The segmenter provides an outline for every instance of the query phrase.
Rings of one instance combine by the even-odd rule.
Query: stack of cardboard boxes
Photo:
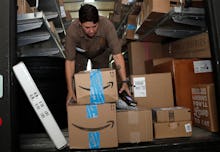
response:
[[[218,130],[216,113],[214,83],[212,67],[208,33],[206,32],[200,34],[165,44],[154,42],[131,42],[128,48],[129,66],[130,78],[134,86],[133,89],[134,97],[138,104],[149,108],[153,108],[159,106],[163,107],[174,106],[189,108],[191,112],[192,124],[208,130],[214,132]],[[170,84],[172,87],[173,97],[173,101],[170,100],[169,96]],[[170,83],[167,78],[165,81],[165,74],[169,74],[171,74],[171,81]],[[205,95],[200,92],[201,88],[207,90]],[[203,98],[196,98],[199,96],[207,96]],[[160,46],[158,47],[152,47],[154,46]],[[171,105],[172,101],[174,105]]]
[[[167,138],[182,137],[188,137],[192,135],[192,128],[191,115],[191,111],[189,108],[179,107],[172,107],[168,108],[154,108],[152,109],[153,113],[154,125],[154,131],[155,139]]]
[[[69,142],[69,147],[79,149],[93,149],[114,147],[118,147],[117,129],[116,114],[116,107],[115,103],[118,99],[118,92],[116,80],[116,74],[115,70],[109,69],[105,69],[101,70],[97,70],[87,71],[83,71],[75,74],[75,85],[76,89],[77,103],[68,105],[68,120]]]
[[[137,109],[131,110],[116,110],[116,103],[118,99],[118,91],[116,77],[116,71],[112,69],[94,69],[90,71],[83,71],[75,74],[75,86],[77,99],[77,103],[71,104],[68,105],[68,120],[69,142],[69,147],[73,149],[93,149],[117,147],[120,143],[136,143],[153,141],[153,139],[162,138],[166,138],[188,136],[192,136],[192,128],[190,131],[191,123],[190,110],[182,108],[185,110],[174,107],[173,91],[171,73],[161,73],[141,75],[132,75],[132,81],[135,85],[134,94],[134,98],[138,103]],[[157,121],[153,126],[152,108],[156,107],[159,108],[166,113],[168,112],[163,109],[169,109],[170,106],[169,114],[172,109],[173,111],[173,118],[169,117],[165,117],[161,118],[159,112],[157,115]],[[166,125],[166,129],[172,133],[172,136],[168,135],[165,135],[163,131]],[[184,130],[182,126],[187,126],[188,130]]]

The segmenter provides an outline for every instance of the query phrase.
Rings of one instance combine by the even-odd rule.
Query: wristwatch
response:
[[[131,86],[131,83],[129,79],[121,81],[122,84],[125,83],[129,86]]]

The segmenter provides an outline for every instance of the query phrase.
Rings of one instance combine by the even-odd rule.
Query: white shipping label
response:
[[[201,73],[212,72],[212,68],[211,61],[209,60],[204,60],[200,61],[194,61],[193,63],[194,69],[194,73]]]
[[[192,127],[190,123],[186,123],[188,124],[185,124],[185,129],[186,133],[188,133],[192,132]]]
[[[3,96],[3,77],[4,76],[0,75],[0,98],[4,97]]]
[[[146,85],[145,77],[140,77],[136,78],[133,78],[134,88],[134,97],[146,97],[147,96]]]

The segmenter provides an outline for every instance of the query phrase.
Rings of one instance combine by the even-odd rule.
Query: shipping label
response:
[[[146,97],[147,96],[146,85],[145,77],[140,77],[136,78],[133,78],[134,90],[134,97]]]

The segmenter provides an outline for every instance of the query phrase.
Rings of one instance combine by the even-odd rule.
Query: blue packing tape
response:
[[[97,70],[92,70],[90,73],[90,103],[93,104],[100,104],[104,103],[105,100],[103,88],[103,84],[101,70],[99,69],[95,69]]]
[[[136,30],[136,26],[132,24],[128,24],[127,27],[128,30]]]
[[[87,118],[91,119],[92,118],[97,118],[98,116],[98,109],[97,105],[86,105],[86,110]]]
[[[99,149],[100,147],[100,132],[89,132],[88,135],[89,141],[89,145],[90,149]]]

